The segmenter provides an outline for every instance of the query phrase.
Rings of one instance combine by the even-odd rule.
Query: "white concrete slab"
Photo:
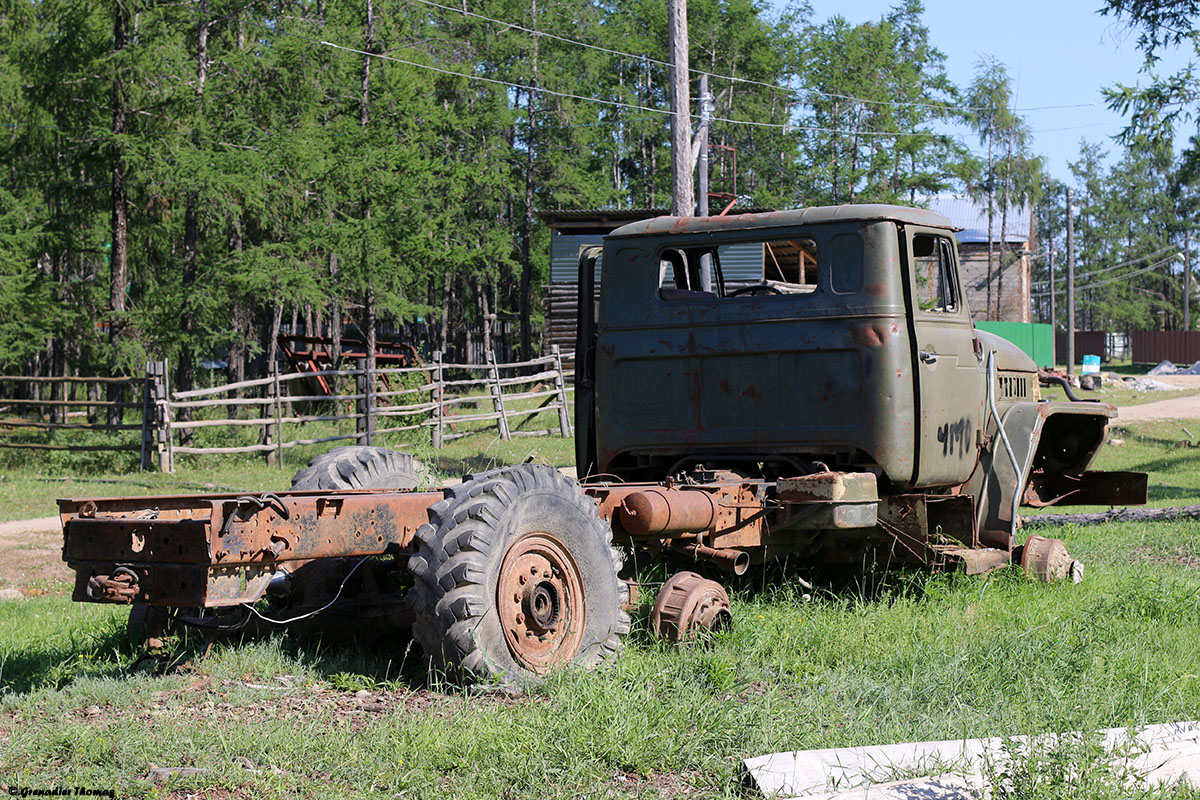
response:
[[[767,797],[851,800],[866,798],[885,800],[912,797],[957,799],[978,788],[977,777],[985,760],[1004,758],[1004,739],[991,738],[890,744],[777,753],[743,760],[742,764],[747,783]],[[1101,730],[1108,750],[1129,746],[1135,751],[1129,760],[1137,773],[1151,783],[1173,783],[1185,778],[1200,786],[1200,722],[1181,722],[1147,726],[1132,734],[1125,727]],[[1035,737],[1017,737],[1010,742],[1033,744],[1042,748],[1052,747],[1059,737],[1048,735]],[[924,776],[896,781],[896,775]],[[964,777],[960,786],[946,776]]]

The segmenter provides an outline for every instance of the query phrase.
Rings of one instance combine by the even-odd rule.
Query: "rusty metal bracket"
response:
[[[274,493],[267,492],[257,496],[245,495],[237,497],[230,509],[226,511],[219,535],[223,537],[228,534],[234,522],[234,518],[244,507],[253,506],[254,513],[269,507],[277,512],[282,519],[286,520],[290,519],[290,511],[282,499]]]
[[[1040,469],[1031,474],[1023,499],[1024,504],[1035,507],[1078,505],[1145,505],[1147,498],[1147,473],[1140,472],[1090,471],[1077,475],[1047,475]]]
[[[133,598],[140,592],[139,577],[132,569],[120,565],[109,575],[94,575],[88,579],[86,591],[88,597],[97,601],[126,604],[132,603]]]
[[[237,502],[239,507],[243,505],[253,505],[257,506],[256,511],[269,507],[273,508],[282,518],[286,520],[290,518],[290,512],[281,498],[277,495],[269,491],[258,496],[246,495],[237,497]]]

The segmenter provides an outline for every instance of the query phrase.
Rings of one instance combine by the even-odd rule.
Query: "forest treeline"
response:
[[[282,329],[332,337],[335,354],[350,329],[372,344],[381,329],[429,350],[463,353],[470,338],[489,335],[498,320],[510,320],[516,356],[529,356],[540,348],[540,291],[548,275],[549,233],[536,217],[539,209],[668,208],[670,179],[666,5],[660,0],[483,0],[455,5],[427,0],[328,2],[6,0],[0,15],[0,367],[9,372],[49,375],[131,373],[147,358],[170,358],[176,389],[195,385],[204,367],[227,362],[228,378],[238,380],[276,360],[276,336]],[[967,192],[993,207],[997,226],[1010,209],[1035,201],[1046,241],[1061,240],[1063,191],[1044,180],[1027,121],[1012,106],[1012,85],[1000,59],[983,59],[970,86],[952,84],[917,0],[902,0],[882,18],[865,24],[816,19],[804,3],[776,12],[752,0],[690,0],[691,77],[707,72],[714,99],[711,190],[738,197],[739,206],[776,208],[847,202],[920,203],[935,192]],[[1161,136],[1131,135],[1113,167],[1089,144],[1075,167],[1083,209],[1077,222],[1079,270],[1103,266],[1179,241],[1177,162]],[[1143,324],[1176,315],[1180,291],[1150,272],[1143,293],[1109,301],[1097,291],[1085,308],[1095,324]]]

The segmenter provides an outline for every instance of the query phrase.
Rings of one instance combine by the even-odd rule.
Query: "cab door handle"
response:
[[[939,354],[925,351],[921,351],[919,354],[919,358],[922,363],[929,364],[935,364],[939,357]]]

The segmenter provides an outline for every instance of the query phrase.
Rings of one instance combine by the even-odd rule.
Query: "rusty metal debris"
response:
[[[1023,569],[1040,579],[1048,582],[1062,580],[1069,578],[1075,583],[1082,582],[1083,566],[1081,562],[1072,558],[1061,539],[1031,535],[1023,547],[1020,562]]]
[[[680,545],[676,548],[696,559],[708,561],[737,576],[745,574],[749,568],[750,560],[749,554],[744,551],[731,548],[715,548],[693,543]]]
[[[706,579],[693,572],[684,571],[674,574],[660,590],[651,614],[651,622],[654,633],[675,642],[686,641],[705,631],[713,632],[727,628],[733,623],[729,598],[725,589],[717,582]]]
[[[97,601],[115,603],[130,604],[139,592],[139,577],[134,571],[126,567],[118,567],[110,575],[93,575],[87,580],[86,591],[89,598]]]

